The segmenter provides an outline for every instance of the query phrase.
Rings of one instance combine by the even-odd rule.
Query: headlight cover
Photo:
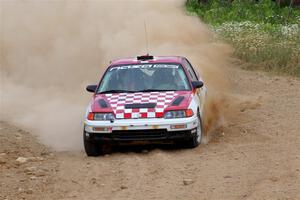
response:
[[[193,113],[192,109],[188,109],[186,110],[182,110],[168,111],[164,114],[164,118],[166,119],[179,118],[184,118],[193,116],[194,113]]]
[[[90,112],[88,116],[89,121],[90,120],[101,121],[109,121],[114,120],[114,114],[112,113],[94,113]]]

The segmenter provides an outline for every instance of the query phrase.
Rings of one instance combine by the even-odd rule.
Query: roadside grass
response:
[[[216,39],[220,40],[224,40],[232,45],[235,49],[234,56],[245,62],[246,69],[258,69],[278,73],[282,73],[295,76],[300,76],[300,9],[287,7],[280,8],[275,3],[270,0],[263,0],[258,2],[242,0],[236,0],[231,3],[223,0],[211,0],[210,3],[202,4],[195,0],[189,0],[186,4],[187,11],[192,14],[196,14],[205,22],[209,24],[216,35]]]

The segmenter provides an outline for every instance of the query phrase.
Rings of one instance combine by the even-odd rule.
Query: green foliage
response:
[[[259,68],[269,71],[281,72],[292,75],[300,76],[300,10],[295,8],[285,7],[278,7],[275,2],[268,0],[253,1],[249,0],[234,0],[233,2],[222,0],[211,0],[206,3],[201,3],[197,0],[188,0],[186,6],[188,11],[196,14],[202,18],[202,20],[211,25],[212,29],[216,32],[217,38],[227,41],[235,47],[235,51],[234,55],[248,63],[248,68],[255,69]]]
[[[291,9],[288,7],[278,7],[274,1],[268,0],[262,0],[258,1],[250,0],[235,0],[231,2],[224,0],[211,0],[206,3],[201,3],[197,0],[188,0],[186,5],[188,11],[196,13],[201,17],[204,21],[213,25],[219,25],[225,22],[232,21],[242,22],[243,21],[248,21],[260,23],[283,24],[290,24],[299,23],[299,21],[300,11],[299,9]]]

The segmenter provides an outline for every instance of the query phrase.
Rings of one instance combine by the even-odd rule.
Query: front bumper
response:
[[[187,140],[191,138],[192,136],[196,134],[196,129],[194,129],[186,131],[177,131],[169,132],[163,129],[158,129],[151,131],[147,130],[129,131],[117,131],[110,134],[96,133],[89,133],[85,132],[85,137],[87,141],[91,141],[101,143],[126,143],[130,142],[137,143],[141,142],[158,143],[171,143],[177,141]]]
[[[198,123],[197,117],[190,117],[192,118],[170,119],[162,119],[162,118],[126,120],[126,119],[119,120],[115,120],[113,123],[108,121],[92,121],[86,120],[84,127],[84,136],[86,140],[90,141],[94,141],[106,143],[113,142],[137,142],[141,141],[160,142],[172,142],[175,140],[183,140],[191,138],[192,136],[196,134],[196,130]]]

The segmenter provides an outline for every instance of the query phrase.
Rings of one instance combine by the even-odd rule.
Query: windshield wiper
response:
[[[114,93],[130,93],[145,92],[159,92],[174,91],[179,91],[177,90],[173,90],[167,89],[169,90],[161,89],[146,89],[144,90],[133,91],[123,90],[110,90],[99,92],[98,94]]]
[[[106,91],[99,92],[99,94],[114,93],[132,93],[136,91],[121,90],[108,90]]]
[[[176,91],[178,90],[173,90],[167,89],[169,90],[164,89],[166,90],[160,89],[147,89],[143,90],[140,90],[136,92],[158,92],[171,91]]]

